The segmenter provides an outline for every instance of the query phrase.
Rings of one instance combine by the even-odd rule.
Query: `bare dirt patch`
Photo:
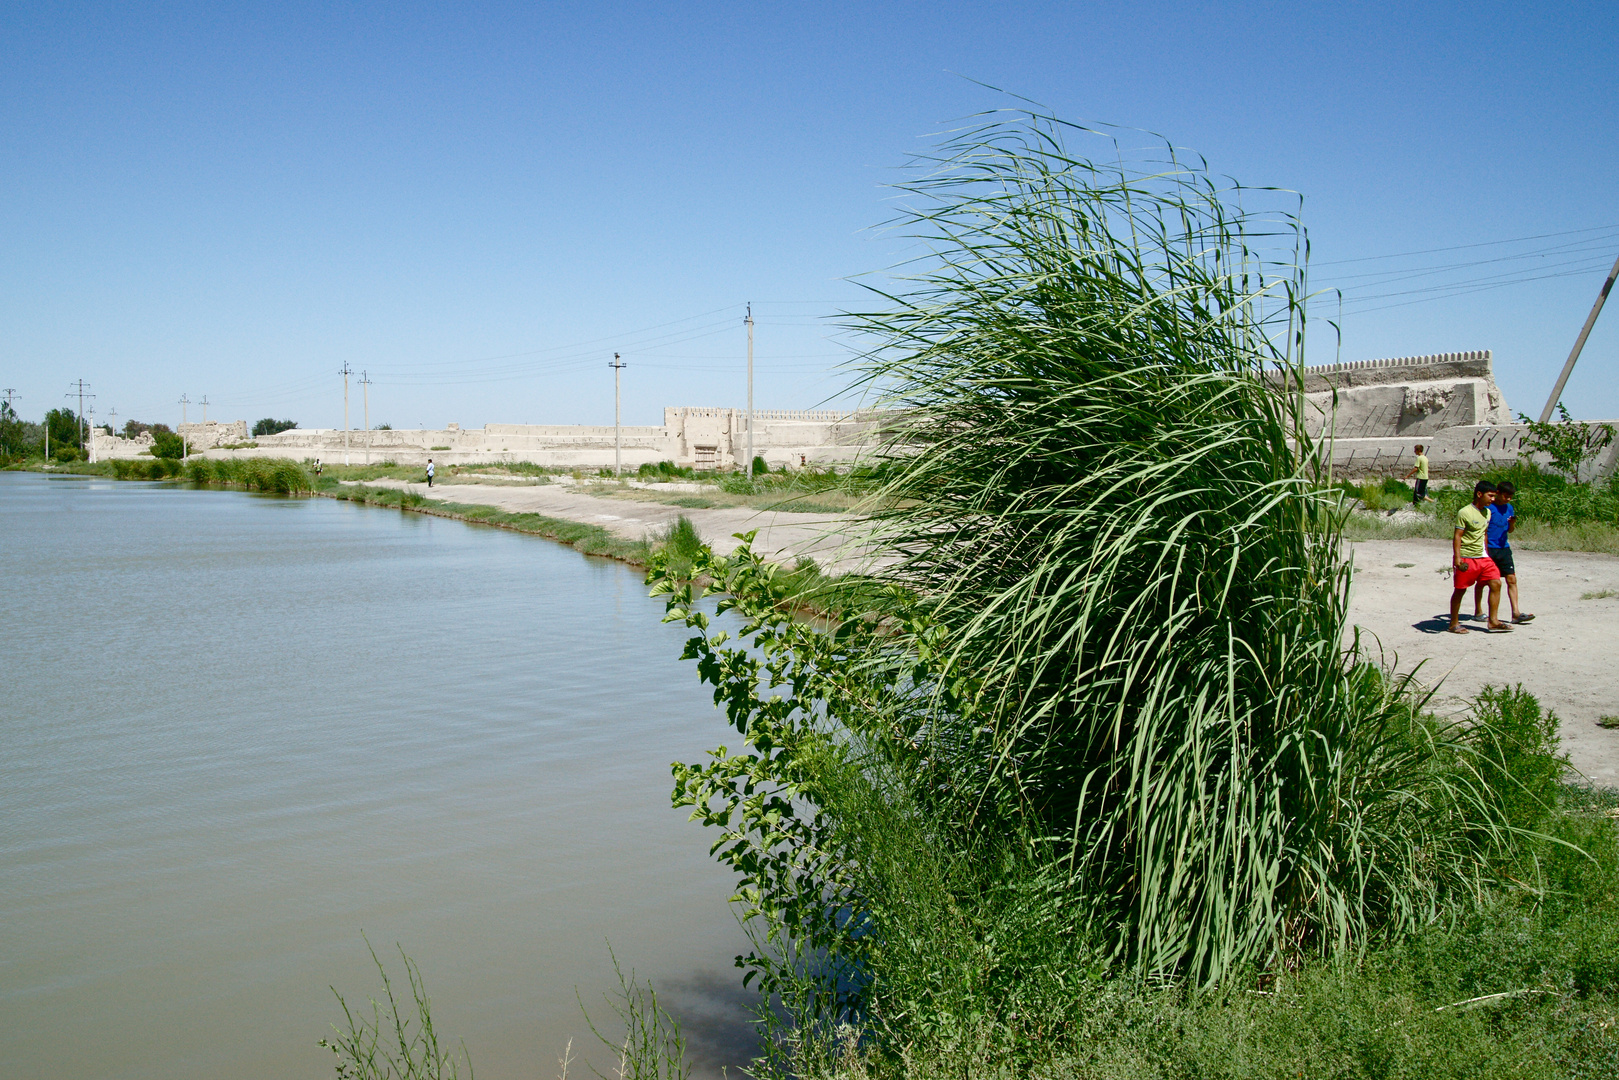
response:
[[[1523,609],[1537,618],[1503,633],[1485,633],[1483,621],[1462,621],[1474,632],[1461,636],[1446,633],[1451,585],[1448,541],[1427,539],[1362,540],[1353,544],[1355,573],[1350,605],[1351,621],[1362,629],[1363,641],[1403,671],[1417,670],[1420,680],[1440,687],[1433,704],[1440,713],[1459,714],[1482,686],[1520,683],[1560,717],[1563,740],[1575,767],[1594,782],[1619,788],[1619,730],[1598,726],[1601,718],[1619,713],[1619,597],[1581,597],[1619,588],[1619,556],[1599,553],[1514,549]],[[1471,594],[1462,607],[1464,617],[1472,612]],[[1501,613],[1508,614],[1504,592]]]

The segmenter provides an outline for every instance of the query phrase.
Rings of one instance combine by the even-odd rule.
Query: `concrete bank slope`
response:
[[[1619,557],[1608,554],[1515,550],[1515,559],[1523,610],[1537,615],[1533,622],[1516,626],[1510,633],[1485,633],[1483,621],[1471,621],[1472,594],[1463,602],[1463,625],[1473,631],[1463,636],[1446,633],[1451,582],[1449,541],[1414,539],[1361,541],[1353,544],[1354,572],[1349,617],[1374,655],[1380,643],[1387,660],[1403,672],[1416,669],[1422,682],[1441,687],[1433,703],[1438,712],[1458,714],[1483,686],[1520,684],[1560,718],[1563,746],[1577,769],[1602,787],[1619,787],[1619,730],[1599,727],[1596,720],[1605,715],[1619,715]],[[1608,590],[1616,595],[1581,599]],[[1510,615],[1503,591],[1502,615]]]
[[[720,554],[728,554],[740,544],[733,534],[757,530],[753,549],[769,561],[790,564],[803,557],[813,558],[824,573],[848,573],[871,569],[872,563],[861,541],[864,520],[851,515],[797,513],[746,508],[686,508],[578,493],[563,485],[508,487],[485,484],[438,483],[430,490],[422,483],[380,479],[361,483],[344,481],[344,485],[408,490],[438,501],[488,506],[515,513],[532,513],[599,526],[630,541],[646,538],[667,527],[682,515],[692,522],[702,539]]]

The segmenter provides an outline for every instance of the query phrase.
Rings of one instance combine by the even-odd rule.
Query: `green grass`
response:
[[[785,486],[762,486],[757,490],[737,489],[741,484],[707,486],[701,493],[667,492],[622,486],[616,483],[582,484],[576,489],[584,494],[693,509],[742,508],[822,515],[857,513],[870,508],[872,497],[833,487],[801,492]]]
[[[184,465],[184,477],[197,484],[238,487],[282,494],[301,494],[315,490],[315,481],[302,465],[290,459],[253,457],[218,459],[195,458]]]
[[[585,554],[611,558],[639,565],[647,565],[651,549],[646,541],[624,539],[597,525],[564,520],[534,513],[509,512],[492,507],[434,500],[418,508],[423,512],[545,537],[573,547]]]
[[[1587,600],[1604,599],[1619,596],[1619,590],[1611,589],[1603,589],[1583,592],[1580,599]]]

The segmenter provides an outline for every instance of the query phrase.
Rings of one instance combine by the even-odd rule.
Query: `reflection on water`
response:
[[[0,473],[0,990],[0,1056],[6,1075],[68,1078],[330,1076],[332,1057],[315,1046],[337,1011],[328,984],[361,999],[377,985],[360,931],[383,952],[398,941],[423,967],[441,1033],[466,1040],[480,1077],[550,1077],[565,1040],[590,1041],[573,992],[590,1004],[615,985],[605,946],[668,994],[709,1066],[736,1065],[748,1046],[731,959],[745,944],[724,904],[732,880],[707,858],[708,836],[669,807],[669,762],[695,759],[721,739],[722,719],[679,655],[682,629],[663,625],[636,572],[527,536],[321,499],[300,500]]]

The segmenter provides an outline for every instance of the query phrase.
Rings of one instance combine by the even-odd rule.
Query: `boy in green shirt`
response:
[[[1459,509],[1453,534],[1453,593],[1451,599],[1449,633],[1464,634],[1470,632],[1460,625],[1460,608],[1468,589],[1479,582],[1489,587],[1488,629],[1492,631],[1510,631],[1511,627],[1498,618],[1502,579],[1498,566],[1486,553],[1485,542],[1490,519],[1487,508],[1494,502],[1495,484],[1480,480],[1475,486],[1472,503]]]
[[[1419,507],[1421,503],[1427,499],[1427,489],[1429,477],[1429,460],[1425,454],[1423,445],[1418,444],[1414,447],[1415,453],[1415,463],[1412,469],[1405,475],[1404,479],[1410,479],[1416,477],[1413,496],[1413,507]]]

